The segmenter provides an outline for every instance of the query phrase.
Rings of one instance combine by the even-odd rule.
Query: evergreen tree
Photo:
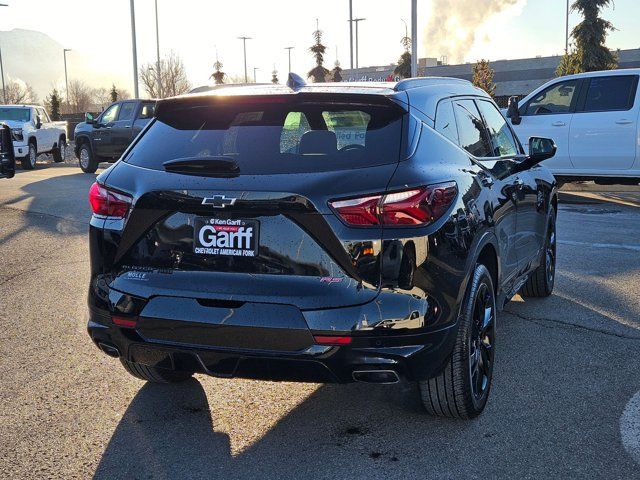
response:
[[[401,56],[395,69],[394,70],[394,74],[402,78],[411,78],[411,60],[412,58],[410,50],[411,42],[411,38],[406,35],[401,39],[401,44],[403,45],[404,51]]]
[[[45,101],[48,108],[48,111],[52,120],[56,121],[60,120],[60,108],[61,102],[59,94],[56,88],[53,88],[53,90]]]
[[[315,44],[309,48],[309,50],[314,58],[316,63],[316,66],[308,72],[308,78],[312,78],[314,82],[324,82],[330,71],[323,66],[324,59],[324,55],[326,48],[322,43],[322,37],[323,33],[319,28],[317,19],[317,29],[314,31],[313,36],[315,40]]]
[[[486,91],[489,95],[493,96],[497,85],[493,81],[495,72],[491,68],[488,60],[481,59],[473,67],[473,79],[472,81],[473,85]]]
[[[112,84],[112,88],[110,92],[110,99],[112,103],[117,101],[118,99],[118,92],[116,88],[115,84]]]
[[[210,78],[213,78],[216,85],[219,85],[224,83],[225,73],[221,70],[223,66],[223,65],[216,57],[216,61],[213,66],[215,71],[214,72],[211,76]]]
[[[333,70],[331,71],[332,77],[332,81],[335,82],[341,82],[343,81],[342,72],[342,68],[341,68],[339,60],[336,60]]]
[[[593,71],[615,69],[618,62],[617,55],[609,50],[605,44],[608,33],[614,30],[612,23],[599,17],[600,10],[613,4],[613,0],[577,0],[571,5],[572,11],[578,11],[583,17],[583,21],[574,28],[571,35],[575,42],[575,48],[564,56],[555,74],[562,75]]]

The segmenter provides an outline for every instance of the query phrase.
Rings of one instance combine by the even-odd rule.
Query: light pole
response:
[[[359,42],[358,25],[360,21],[363,21],[367,19],[365,18],[357,18],[352,20],[355,24],[355,67],[359,69]]]
[[[413,78],[418,76],[417,68],[418,64],[417,39],[417,0],[412,0],[411,7],[411,70],[411,74]]]
[[[161,70],[160,63],[159,35],[158,16],[158,4],[157,0],[155,0],[155,15],[156,29],[157,63],[156,72],[157,76],[158,92],[158,98],[162,98]]]
[[[131,25],[132,39],[133,66],[134,78],[134,94],[135,98],[139,98],[138,76],[137,65],[137,53],[136,40],[135,19],[134,0],[130,0]]]
[[[256,73],[258,69],[259,71],[259,67],[255,67],[253,68],[254,74],[254,83],[257,83],[257,78]]]
[[[352,0],[349,0],[349,17],[350,39],[350,68],[353,69],[354,67],[354,61],[353,63],[354,58],[353,43],[353,15]]]
[[[568,54],[569,36],[569,17],[570,9],[569,0],[567,0],[566,5],[566,20],[565,41],[565,54]]]
[[[288,62],[289,68],[288,73],[291,73],[291,50],[295,48],[296,47],[291,46],[289,47],[285,47],[285,50],[288,50]]]
[[[1,45],[0,47],[0,75],[2,82],[3,99],[3,103],[7,104],[6,91],[5,84],[3,67]],[[6,4],[0,4],[0,6],[8,7],[10,5]]]
[[[66,56],[67,52],[71,51],[71,49],[65,49],[67,48],[63,49],[64,64],[65,78],[65,86],[66,90],[65,91],[65,97],[68,105],[69,102],[68,91],[68,84],[67,65]]]
[[[243,40],[244,56],[244,67],[245,79],[245,83],[248,83],[247,65],[246,46],[246,40],[250,40],[252,38],[250,37],[249,37],[242,36],[237,38]]]

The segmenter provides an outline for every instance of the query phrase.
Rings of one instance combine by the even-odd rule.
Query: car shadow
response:
[[[627,401],[640,387],[634,362],[638,342],[528,319],[537,315],[538,302],[525,302],[518,306],[519,314],[504,312],[501,318],[498,356],[491,400],[482,416],[472,421],[431,418],[422,409],[417,385],[407,382],[386,386],[361,384],[323,385],[303,395],[289,384],[201,378],[178,385],[144,385],[132,401],[115,430],[95,472],[95,478],[352,478],[520,478],[525,471],[529,477],[578,477],[593,474],[593,465],[615,465],[618,472],[630,472],[637,468],[619,445],[618,421]],[[288,393],[300,399],[269,424],[277,405],[273,399]],[[562,297],[564,311],[575,311],[578,316],[590,310]],[[239,402],[235,398],[243,388],[250,388],[255,401]],[[244,382],[240,388],[233,382]]]
[[[91,213],[87,197],[90,186],[95,180],[95,175],[90,175],[80,172],[68,174],[62,174],[26,183],[18,176],[7,183],[2,185],[3,191],[0,191],[0,207],[7,207],[24,212],[22,226],[0,234],[0,242],[5,241],[19,234],[29,228],[36,228],[47,232],[68,235],[84,235],[87,231]],[[69,170],[62,167],[54,166],[50,168],[61,169],[65,173]]]

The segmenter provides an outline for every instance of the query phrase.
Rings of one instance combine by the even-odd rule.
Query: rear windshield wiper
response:
[[[232,177],[240,175],[240,168],[233,158],[221,156],[208,156],[206,157],[195,157],[174,159],[163,163],[165,171],[190,175],[206,176],[211,177]]]

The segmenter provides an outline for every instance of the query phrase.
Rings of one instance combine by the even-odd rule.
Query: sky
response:
[[[237,36],[253,37],[247,43],[247,60],[250,79],[256,66],[256,81],[269,82],[274,65],[283,80],[288,69],[286,46],[292,46],[292,71],[304,74],[314,65],[308,50],[317,19],[324,34],[323,42],[327,47],[327,67],[331,69],[337,57],[344,69],[349,66],[348,0],[326,0],[311,2],[300,0],[269,1],[265,0],[158,0],[161,55],[174,51],[182,57],[191,83],[195,86],[208,84],[217,52],[225,73],[237,76],[243,76],[242,43]],[[10,7],[0,7],[0,32],[18,28],[42,31],[73,51],[68,54],[69,74],[73,78],[73,63],[81,58],[98,71],[108,71],[129,84],[121,86],[132,91],[132,59],[129,0],[0,0]],[[565,0],[473,0],[473,4],[497,2],[507,7],[489,18],[470,18],[470,24],[457,27],[474,32],[472,36],[462,35],[461,60],[471,62],[484,58],[492,60],[563,54],[565,39]],[[359,26],[359,66],[382,65],[394,63],[402,52],[400,40],[404,33],[403,20],[410,21],[410,0],[353,0],[354,17],[366,18]],[[609,48],[640,48],[638,32],[640,0],[615,0],[615,8],[606,9],[604,16],[618,28],[608,37]],[[138,65],[155,61],[156,44],[153,0],[135,0]],[[441,46],[426,41],[434,3],[448,3],[437,0],[418,0],[418,57],[441,57]],[[456,8],[464,10],[469,0],[450,0],[451,10],[446,14],[456,16]],[[570,18],[571,28],[581,19],[573,13]]]

